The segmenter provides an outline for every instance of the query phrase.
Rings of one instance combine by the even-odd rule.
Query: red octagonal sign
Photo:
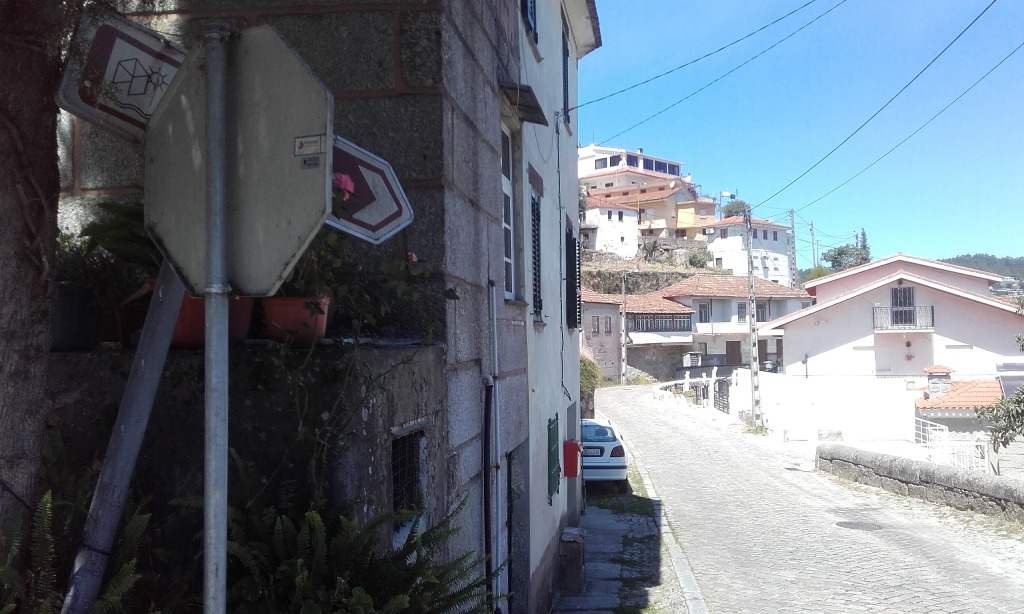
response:
[[[408,200],[390,164],[381,158],[336,135],[334,139],[332,170],[335,177],[335,194],[331,213],[326,221],[329,225],[375,244],[380,244],[411,223],[413,219],[413,212]]]

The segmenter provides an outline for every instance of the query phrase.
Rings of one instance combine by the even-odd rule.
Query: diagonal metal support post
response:
[[[63,605],[62,614],[85,614],[97,599],[123,510],[130,482],[143,441],[185,288],[166,260],[161,268],[121,403],[84,529],[82,545],[76,558],[68,592]]]

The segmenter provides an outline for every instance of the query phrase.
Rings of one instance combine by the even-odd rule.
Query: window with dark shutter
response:
[[[566,326],[570,329],[575,329],[580,327],[581,316],[580,312],[579,271],[579,242],[574,235],[569,220],[566,219],[567,227],[565,234],[565,263],[566,267],[565,288]]]
[[[548,471],[548,489],[549,505],[552,498],[559,490],[561,475],[561,467],[559,461],[559,427],[558,416],[556,413],[554,418],[548,420],[547,427]]]
[[[537,24],[537,5],[536,0],[521,0],[521,6],[522,14],[534,41],[536,44],[538,41]]]
[[[531,239],[532,249],[532,285],[533,313],[535,321],[540,321],[542,317],[543,306],[542,297],[541,260],[541,210],[539,198],[536,193],[531,193],[531,229],[532,235]]]

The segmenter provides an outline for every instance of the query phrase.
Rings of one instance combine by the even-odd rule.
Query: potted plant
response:
[[[99,204],[102,214],[83,228],[82,233],[90,250],[101,249],[118,261],[137,270],[141,281],[133,292],[122,295],[117,312],[119,339],[125,347],[134,345],[145,321],[149,298],[155,286],[155,278],[164,258],[145,229],[142,203],[103,202]],[[193,297],[185,292],[171,341],[171,347],[181,349],[199,349],[205,345],[205,303],[202,297]],[[254,302],[253,298],[233,297],[229,305],[229,339],[235,343],[247,337]]]
[[[261,302],[263,310],[263,332],[267,338],[275,341],[289,343],[295,347],[308,347],[324,337],[331,301],[331,294],[337,283],[334,274],[344,263],[342,256],[344,245],[343,237],[329,228],[322,228],[300,258],[275,296],[264,298]],[[343,206],[355,194],[355,184],[351,177],[344,173],[335,173],[332,178],[333,207]]]
[[[333,269],[342,265],[340,254],[342,239],[335,231],[325,228],[320,231],[303,254],[275,296],[262,299],[264,335],[269,339],[299,347],[309,347],[324,337],[331,301],[330,293],[334,283]]]

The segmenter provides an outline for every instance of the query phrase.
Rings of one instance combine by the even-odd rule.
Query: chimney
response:
[[[928,391],[929,396],[936,396],[945,394],[949,391],[951,383],[951,377],[952,369],[941,365],[935,365],[924,369],[928,379]]]
[[[642,147],[638,147],[637,150],[637,151],[639,154],[643,154],[644,151]]]

